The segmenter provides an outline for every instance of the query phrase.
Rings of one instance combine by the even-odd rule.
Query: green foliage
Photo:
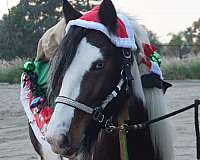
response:
[[[192,27],[189,27],[182,33],[185,40],[185,42],[187,42],[189,44],[193,44],[194,42],[194,38],[193,40],[194,36],[194,35]]]
[[[174,80],[175,79],[179,80],[188,79],[200,79],[200,61],[198,60],[191,60],[193,61],[174,63],[172,63],[164,65],[162,67],[163,74],[166,79]]]
[[[0,83],[18,83],[20,82],[20,78],[23,71],[22,67],[21,65],[17,65],[17,66],[9,68],[2,70],[0,70]]]
[[[169,45],[181,45],[179,46],[183,45],[184,42],[182,33],[181,32],[179,33],[176,35],[177,34],[172,34],[172,37],[169,43]]]
[[[69,1],[77,10],[82,11],[84,12],[89,10],[94,7],[95,3],[94,5],[94,0],[92,4],[90,0],[69,0]],[[102,0],[96,0],[96,2],[100,1]]]
[[[194,44],[196,45],[193,49],[194,53],[196,54],[200,53],[200,17],[199,20],[194,22],[192,27],[194,36]]]
[[[36,54],[37,44],[42,35],[46,32],[45,31],[58,22],[58,21],[62,16],[62,0],[20,0],[20,2],[16,7],[11,8],[8,15],[4,15],[2,20],[0,20],[0,58],[8,59],[9,60],[18,57],[35,57]],[[89,0],[72,0],[74,6],[78,9],[82,11],[89,10],[92,6]]]
[[[56,10],[61,6],[60,0],[25,0],[21,0],[19,4],[10,10],[8,15],[4,15],[2,20],[0,24],[0,58],[11,59],[16,57],[34,57],[36,53],[37,44],[39,39],[49,27],[55,24],[61,16],[61,11]]]
[[[197,21],[193,22],[192,26],[187,28],[185,31],[181,32],[180,32],[177,34],[172,34],[172,37],[169,43],[169,45],[177,45],[181,46],[186,45],[190,46],[189,48],[191,53],[193,50],[193,53],[197,55],[198,54],[200,53],[200,19]],[[187,47],[186,49],[188,49]]]

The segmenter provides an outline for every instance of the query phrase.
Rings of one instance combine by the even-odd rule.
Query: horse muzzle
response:
[[[59,135],[55,135],[52,137],[48,137],[47,135],[47,140],[50,145],[51,145],[52,151],[56,153],[57,154],[63,155],[66,156],[71,156],[73,154],[71,146],[69,145],[69,141],[67,136],[63,134],[57,134]]]
[[[77,145],[77,147],[75,147],[71,145],[70,144],[69,139],[66,135],[62,134],[57,134],[59,135],[55,135],[52,137],[48,137],[47,135],[47,140],[48,142],[51,146],[52,151],[57,154],[64,156],[62,157],[71,158],[76,157],[77,154],[80,149],[80,145]]]

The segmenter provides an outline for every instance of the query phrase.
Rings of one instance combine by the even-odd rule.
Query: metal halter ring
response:
[[[123,50],[123,56],[127,59],[131,59],[132,55],[130,51],[127,51],[127,52]]]
[[[103,122],[105,118],[105,117],[101,110],[100,109],[96,109],[95,111],[94,109],[93,116],[92,115],[93,119],[94,120],[100,123],[104,123]]]
[[[117,128],[113,125],[112,120],[111,118],[107,120],[105,124],[105,130],[107,133],[111,133]]]

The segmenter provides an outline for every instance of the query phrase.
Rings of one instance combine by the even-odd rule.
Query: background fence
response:
[[[192,55],[196,55],[194,56],[200,55],[200,45],[159,45],[158,47],[157,45],[159,53],[163,56],[177,57],[181,59],[186,58]]]

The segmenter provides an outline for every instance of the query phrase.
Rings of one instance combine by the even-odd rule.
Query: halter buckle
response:
[[[104,123],[103,122],[105,118],[105,116],[102,112],[100,108],[98,108],[94,110],[93,115],[93,120],[94,120],[100,123]]]
[[[112,122],[112,118],[111,118],[107,120],[105,124],[105,131],[108,133],[112,133],[116,128],[113,124]]]
[[[127,51],[123,50],[123,54],[124,58],[129,59],[133,58],[132,57],[132,53],[129,51]]]

